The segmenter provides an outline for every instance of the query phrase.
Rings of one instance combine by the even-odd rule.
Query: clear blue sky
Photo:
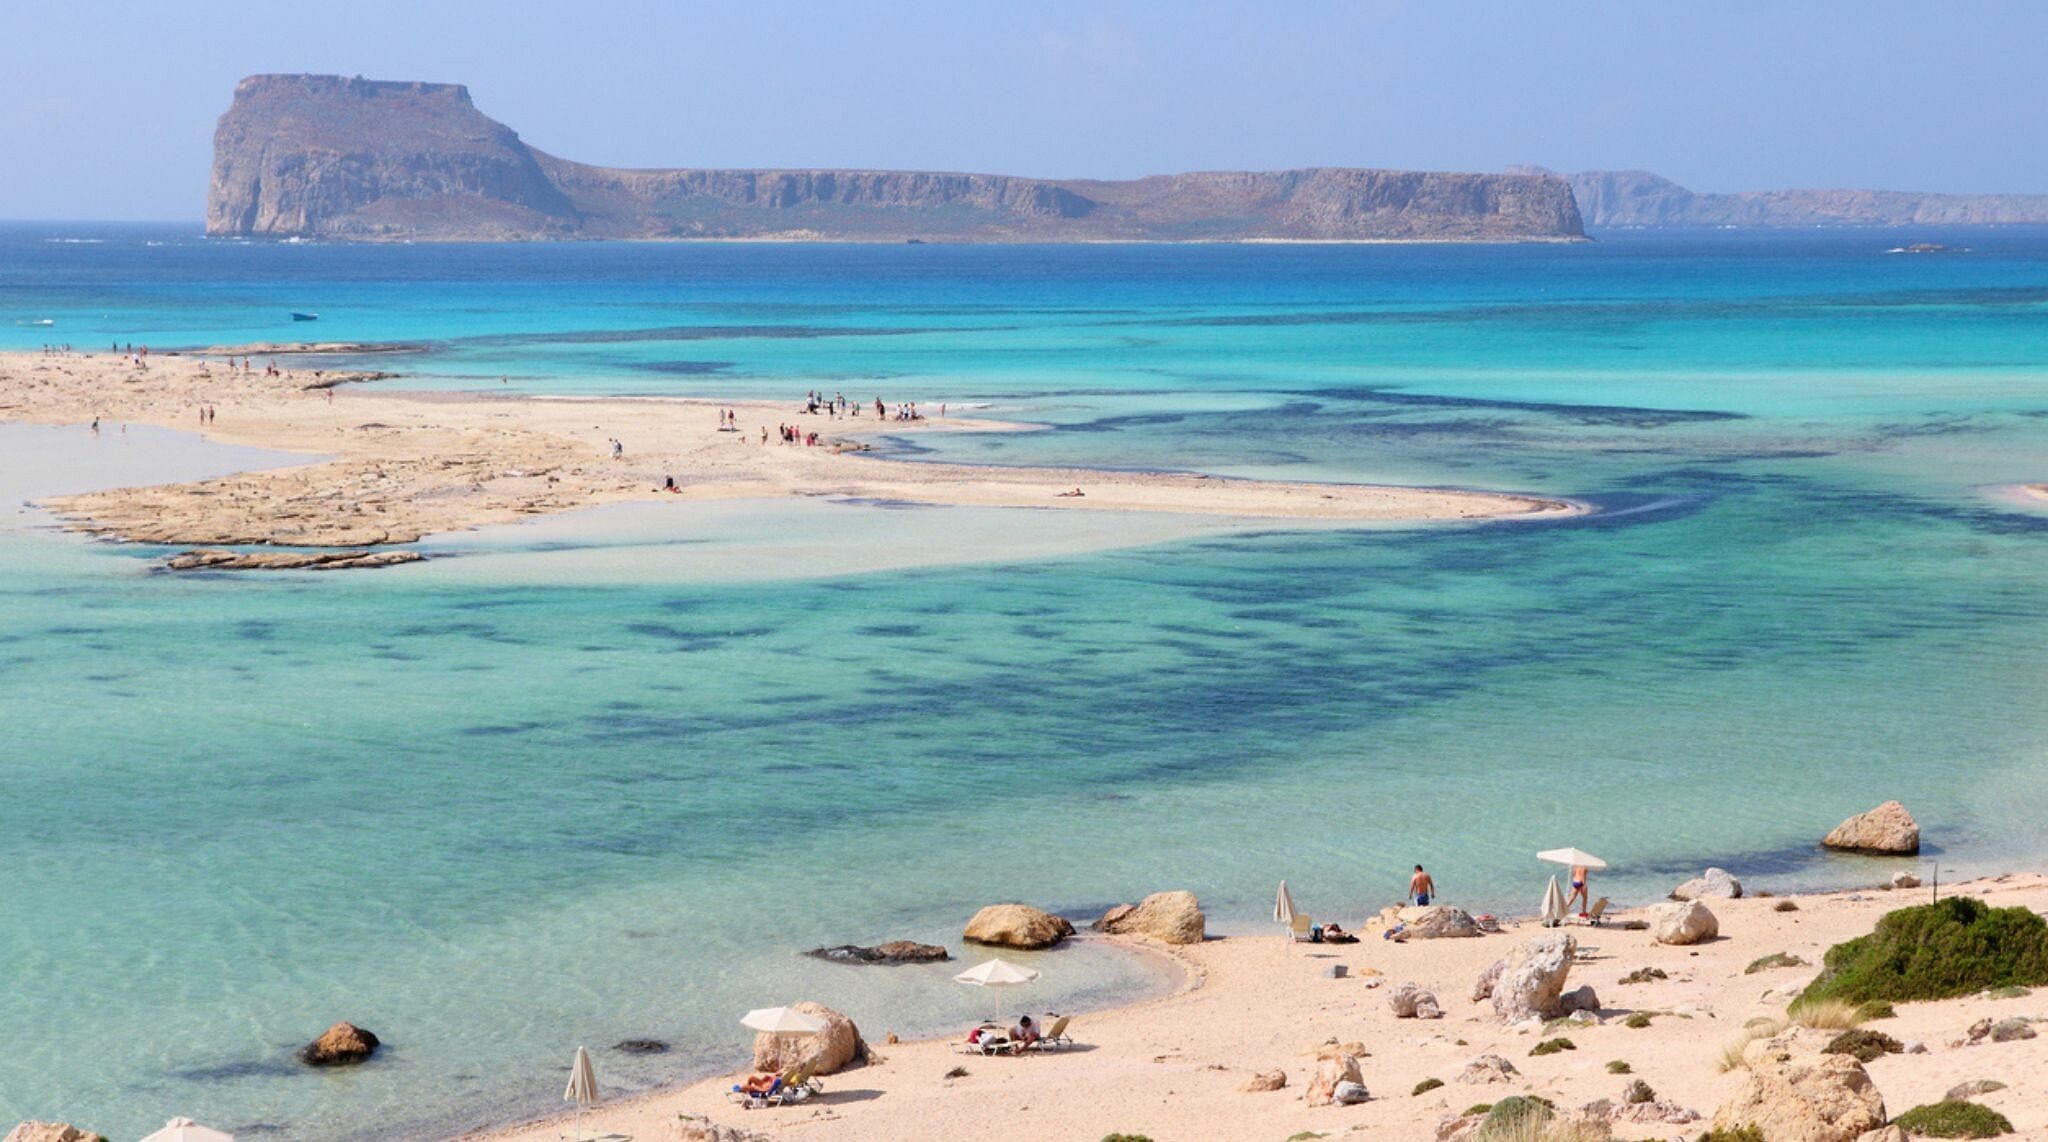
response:
[[[1642,167],[1705,190],[1827,186],[1960,191],[2048,192],[2048,3],[1655,3],[1266,2],[1262,3],[973,2],[703,3],[628,0],[152,2],[10,0],[0,21],[0,218],[197,219],[203,212],[214,122],[244,74],[302,71],[468,83],[478,106],[540,148],[577,160],[629,166],[839,166],[1114,177],[1184,170],[1343,165],[1486,171],[1523,161],[1563,170]]]

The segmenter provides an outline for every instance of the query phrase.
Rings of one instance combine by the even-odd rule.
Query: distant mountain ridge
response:
[[[1584,237],[1570,185],[1550,173],[1479,174],[1324,168],[1271,172],[1203,172],[1120,181],[1043,179],[981,174],[847,170],[616,169],[576,163],[530,148],[508,127],[480,113],[463,86],[306,75],[262,75],[243,79],[217,128],[206,232],[223,236],[307,236],[371,240],[507,240],[597,238],[809,238],[833,240],[1068,241],[1125,240],[1570,240]]]
[[[1570,182],[1584,225],[1593,228],[1674,228],[1699,227],[1779,228],[1831,226],[2048,224],[2048,195],[2028,194],[1973,195],[1837,189],[1699,193],[1647,171],[1590,171],[1562,176]],[[1509,167],[1510,173],[1551,174],[1542,167]]]

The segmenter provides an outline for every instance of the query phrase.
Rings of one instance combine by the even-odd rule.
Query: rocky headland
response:
[[[856,241],[1173,241],[1572,240],[1583,236],[1570,185],[1554,175],[1445,173],[1342,168],[1173,174],[1123,181],[1042,179],[989,174],[852,170],[617,169],[573,162],[531,148],[510,128],[481,113],[462,85],[380,81],[316,75],[258,75],[242,80],[217,128],[206,224],[209,235],[378,240],[696,239],[731,238]]]
[[[1845,189],[1794,189],[1725,193],[1699,193],[1659,175],[1638,171],[1589,171],[1560,176],[1568,180],[1584,225],[1594,228],[1777,228],[2007,225],[2048,223],[2048,194],[1957,194]],[[1525,174],[1552,174],[1541,167],[1511,167],[1510,171]]]

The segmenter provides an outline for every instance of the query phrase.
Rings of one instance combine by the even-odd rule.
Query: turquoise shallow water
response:
[[[2048,515],[1991,490],[2048,476],[2048,237],[2019,230],[1944,237],[1967,255],[1885,256],[1899,235],[1628,238],[1569,248],[327,247],[200,243],[169,229],[0,230],[0,344],[148,342],[158,347],[298,336],[285,312],[317,309],[321,338],[427,341],[407,385],[784,396],[810,388],[989,407],[1053,431],[897,441],[901,455],[1518,488],[1589,499],[1602,513],[1571,522],[1409,530],[1287,530],[813,502],[611,513],[435,540],[436,561],[373,575],[172,578],[148,572],[152,551],[80,542],[11,507],[54,486],[189,476],[266,459],[199,449],[173,434],[0,429],[0,720],[15,730],[0,760],[1,1117],[61,1116],[130,1136],[174,1113],[293,1139],[418,1132],[551,1109],[573,1046],[657,1035],[677,1050],[649,1060],[598,1051],[601,1076],[628,1087],[671,1081],[738,1059],[740,1010],[808,995],[835,1004],[875,1034],[948,1028],[981,1008],[940,970],[856,971],[796,957],[814,943],[948,937],[979,903],[1017,896],[1080,914],[1166,886],[1196,889],[1221,931],[1257,931],[1279,876],[1315,914],[1353,918],[1393,898],[1418,860],[1460,904],[1528,909],[1544,883],[1534,849],[1576,843],[1616,862],[1601,890],[1642,901],[1709,860],[1779,888],[1872,879],[1868,862],[1820,856],[1811,843],[1841,816],[1897,795],[1923,820],[1945,875],[2041,863]],[[1156,985],[1124,960],[1084,948],[1048,954],[1035,1006],[1088,1006]],[[302,1073],[285,1052],[342,1016],[387,1036],[389,1054],[351,1074]]]

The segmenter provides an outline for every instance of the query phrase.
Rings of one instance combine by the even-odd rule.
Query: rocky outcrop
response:
[[[753,1069],[760,1073],[781,1072],[795,1068],[813,1075],[827,1075],[867,1061],[870,1051],[852,1020],[840,1012],[811,1000],[792,1004],[793,1009],[821,1019],[826,1025],[824,1031],[809,1035],[778,1034],[763,1032],[756,1035],[753,1052]]]
[[[1488,1053],[1470,1060],[1456,1078],[1457,1082],[1478,1085],[1510,1082],[1519,1072],[1511,1062],[1499,1055]]]
[[[1200,943],[1205,937],[1205,917],[1194,894],[1183,889],[1149,895],[1137,905],[1119,905],[1111,909],[1093,926],[1096,930],[1117,934],[1145,936],[1168,944],[1181,945]]]
[[[1388,1000],[1390,1009],[1396,1018],[1438,1019],[1443,1016],[1436,997],[1433,993],[1412,982],[1402,982],[1389,993]]]
[[[20,1123],[5,1136],[4,1142],[107,1142],[105,1136],[82,1130],[70,1124],[31,1120]]]
[[[1705,905],[1695,900],[1656,905],[1647,910],[1647,918],[1656,942],[1667,945],[1682,946],[1695,944],[1718,936],[1718,919]]]
[[[1362,1075],[1358,1058],[1348,1054],[1319,1060],[1315,1071],[1304,1093],[1304,1099],[1311,1106],[1331,1105],[1336,1100],[1338,1089],[1346,1083],[1363,1088]]]
[[[1432,905],[1421,907],[1389,907],[1382,912],[1383,926],[1390,927],[1398,923],[1402,928],[1401,936],[1412,939],[1453,938],[1478,937],[1481,932],[1475,920],[1465,910],[1448,906]]]
[[[1552,1019],[1564,1013],[1561,997],[1578,944],[1570,933],[1546,931],[1504,959],[1489,967],[1475,984],[1472,995],[1473,1000],[1490,999],[1497,1015],[1507,1023]]]
[[[1073,925],[1066,919],[1023,904],[1008,903],[985,906],[970,920],[963,932],[963,939],[978,944],[1022,950],[1039,950],[1051,947],[1076,933]]]
[[[1834,850],[1879,855],[1916,855],[1920,848],[1920,828],[1901,802],[1890,800],[1869,811],[1846,819],[1822,840],[1822,847]]]
[[[205,570],[337,570],[387,567],[422,561],[425,557],[413,550],[369,551],[365,550],[244,552],[225,549],[196,549],[171,557],[163,566],[172,571]]]
[[[945,947],[904,940],[895,940],[872,946],[843,945],[813,949],[804,954],[813,957],[841,963],[875,965],[894,965],[948,961],[951,957]]]
[[[1686,881],[1671,891],[1670,896],[1673,900],[1688,901],[1715,898],[1731,899],[1742,898],[1743,888],[1739,880],[1723,869],[1710,867],[1699,877]]]
[[[1846,1054],[1804,1056],[1788,1054],[1776,1041],[1764,1040],[1750,1044],[1744,1053],[1748,1076],[1740,1090],[1717,1110],[1711,1125],[1719,1131],[1753,1127],[1772,1142],[1852,1142],[1886,1124],[1884,1101],[1861,1063]]]
[[[352,1065],[368,1060],[380,1045],[380,1041],[374,1033],[344,1021],[332,1025],[315,1040],[300,1050],[299,1057],[305,1063],[315,1066]]]
[[[207,230],[216,235],[402,240],[749,237],[866,240],[1042,241],[1303,239],[1556,240],[1583,236],[1570,184],[1548,173],[1485,174],[1322,168],[1269,172],[1201,172],[1122,181],[1056,180],[987,174],[845,170],[627,170],[586,165],[544,154],[477,110],[464,86],[304,75],[261,75],[242,80],[217,128]]]
[[[1585,226],[1595,228],[1755,228],[1849,226],[1943,226],[2048,223],[2048,195],[2028,194],[1971,195],[1838,189],[1700,193],[1646,171],[1590,171],[1566,175]],[[1549,173],[1540,167],[1509,167],[1511,173]]]
[[[1287,1084],[1287,1074],[1282,1068],[1270,1071],[1256,1073],[1240,1087],[1241,1091],[1249,1093],[1269,1092],[1285,1088]]]

